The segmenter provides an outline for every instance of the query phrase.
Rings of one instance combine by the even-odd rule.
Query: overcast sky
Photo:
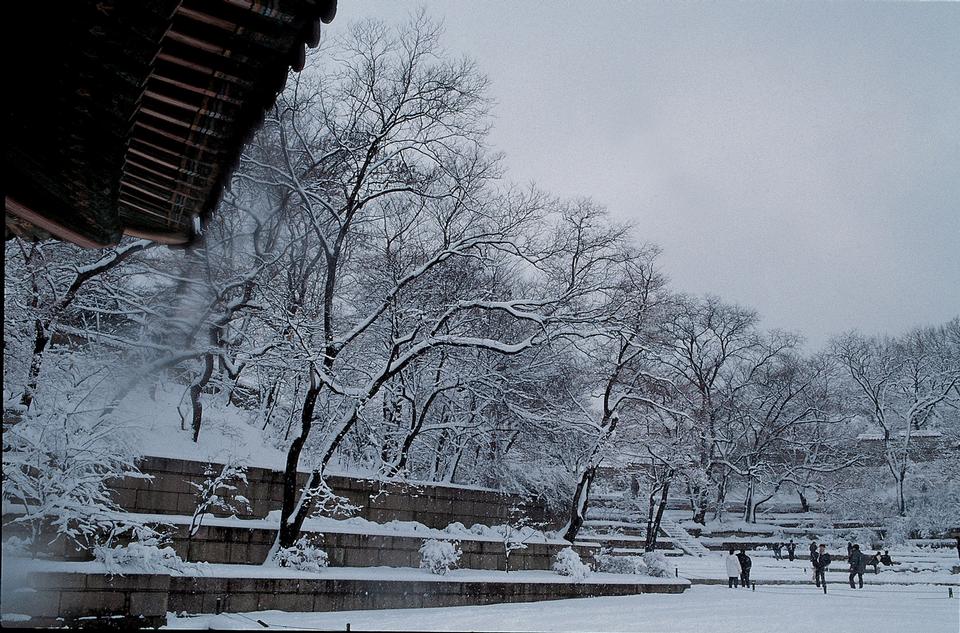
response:
[[[617,216],[637,223],[640,237],[663,247],[662,267],[678,290],[713,294],[758,309],[766,326],[802,332],[813,349],[846,329],[896,333],[916,325],[942,322],[960,313],[960,4],[769,3],[739,4],[429,0],[421,4],[445,25],[448,51],[473,57],[491,80],[497,107],[491,144],[505,153],[509,177],[563,196],[591,196]],[[410,3],[342,2],[329,36],[359,17],[372,16],[393,22],[405,19]]]

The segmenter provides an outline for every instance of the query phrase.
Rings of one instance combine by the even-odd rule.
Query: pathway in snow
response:
[[[257,619],[274,628],[326,629],[345,630],[348,622],[352,630],[435,631],[467,630],[512,631],[603,631],[681,633],[709,631],[716,633],[823,633],[828,630],[849,633],[956,633],[960,628],[960,599],[948,599],[945,587],[905,586],[871,587],[856,591],[839,587],[824,595],[812,587],[759,587],[754,591],[698,585],[679,595],[650,594],[615,598],[596,598],[491,606],[321,613],[262,612],[191,617],[168,616],[169,628],[261,628]]]

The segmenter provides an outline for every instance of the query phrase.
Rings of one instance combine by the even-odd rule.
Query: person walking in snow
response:
[[[774,556],[776,560],[782,560],[783,557],[782,552],[783,545],[780,541],[773,543],[773,548]]]
[[[795,561],[795,553],[796,545],[792,539],[787,543],[786,548],[788,552],[788,557],[789,561]]]
[[[857,577],[859,581],[859,588],[863,589],[863,577],[866,567],[866,561],[867,557],[860,552],[859,544],[853,544],[851,550],[848,560],[850,566],[849,575],[850,588],[857,588],[854,581]]]
[[[831,557],[826,551],[826,545],[821,543],[812,561],[814,568],[814,578],[816,586],[820,588],[821,582],[826,593],[826,584],[825,571],[832,561]]]
[[[752,565],[752,561],[742,548],[737,556],[741,569],[740,579],[741,577],[741,583],[744,588],[750,588],[750,572]]]
[[[724,561],[728,577],[728,588],[733,588],[737,587],[741,573],[741,567],[739,559],[734,553],[734,549],[730,547],[728,554],[724,557]]]
[[[881,556],[881,552],[878,550],[873,556],[869,558],[868,563],[874,567],[874,573],[877,574],[879,573],[879,567]]]

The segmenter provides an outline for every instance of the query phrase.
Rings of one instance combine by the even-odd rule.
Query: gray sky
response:
[[[490,78],[497,105],[492,144],[505,153],[509,177],[563,196],[591,196],[617,216],[637,222],[641,238],[663,246],[661,264],[677,289],[697,293],[709,292],[759,310],[766,326],[801,331],[815,348],[843,329],[896,333],[915,325],[942,322],[960,313],[960,4],[739,4],[427,0],[427,13],[445,22],[448,51],[473,57]],[[404,19],[413,4],[385,2],[343,2],[328,34],[339,32],[357,17],[375,16],[390,22]]]

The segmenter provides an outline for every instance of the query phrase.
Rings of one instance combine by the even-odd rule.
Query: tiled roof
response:
[[[306,47],[318,44],[321,24],[331,21],[336,11],[336,0],[154,0],[145,3],[126,0],[74,0],[64,3],[15,3],[6,17],[7,77],[5,164],[7,236],[56,237],[90,247],[114,244],[125,234],[175,244],[188,243],[195,235],[197,219],[206,217],[216,206],[246,140],[254,132],[285,83],[289,69],[302,70]]]

